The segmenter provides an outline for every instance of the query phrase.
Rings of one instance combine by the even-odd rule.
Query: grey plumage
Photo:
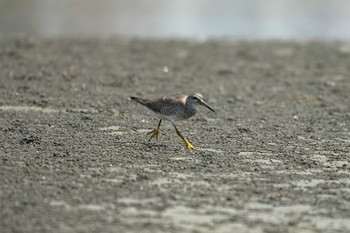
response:
[[[129,97],[133,100],[145,106],[151,110],[157,115],[161,115],[163,119],[174,121],[187,119],[195,115],[198,111],[198,106],[203,105],[207,107],[212,111],[216,112],[204,102],[201,94],[197,93],[194,93],[190,95],[170,95],[157,98],[153,99],[149,99],[140,97]]]
[[[190,95],[170,95],[157,98],[153,99],[144,98],[140,97],[129,97],[133,100],[145,106],[149,109],[160,118],[160,120],[157,128],[153,129],[149,134],[151,134],[150,140],[153,138],[158,139],[159,132],[161,123],[163,119],[170,121],[173,125],[179,137],[185,142],[186,146],[189,150],[195,150],[196,148],[186,139],[182,135],[175,125],[175,121],[187,119],[195,115],[198,111],[198,106],[202,105],[215,112],[209,105],[205,103],[201,94],[197,93],[194,93]]]

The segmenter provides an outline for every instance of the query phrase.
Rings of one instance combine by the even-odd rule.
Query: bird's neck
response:
[[[192,116],[197,112],[198,112],[198,106],[194,104],[190,104],[186,103],[186,112]]]

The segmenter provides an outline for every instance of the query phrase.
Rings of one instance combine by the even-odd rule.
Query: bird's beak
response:
[[[216,111],[212,108],[206,103],[202,100],[201,99],[200,104],[206,107],[212,111],[213,112],[214,112]]]

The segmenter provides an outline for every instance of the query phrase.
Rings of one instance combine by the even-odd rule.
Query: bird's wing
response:
[[[149,101],[145,104],[148,108],[157,113],[164,113],[164,110],[169,108],[173,108],[178,105],[184,105],[185,103],[186,96],[184,95],[173,95],[169,96],[166,96],[162,97]]]

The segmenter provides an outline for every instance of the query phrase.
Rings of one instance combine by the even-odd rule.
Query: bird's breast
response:
[[[168,106],[161,109],[160,113],[156,113],[160,118],[174,122],[175,121],[184,120],[191,117],[196,113],[198,109],[191,107],[190,108],[184,107],[172,106]]]
[[[183,118],[186,119],[191,117],[195,115],[198,111],[198,107],[196,106],[189,106],[185,108],[182,114],[183,114]]]

